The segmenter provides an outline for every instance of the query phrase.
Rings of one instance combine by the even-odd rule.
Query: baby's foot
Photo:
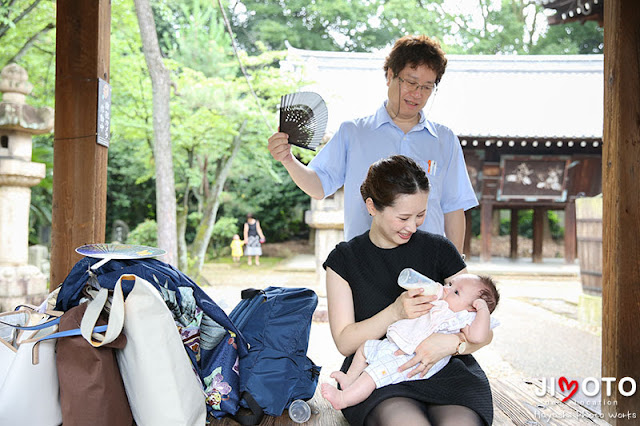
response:
[[[331,385],[327,383],[323,383],[321,386],[321,394],[325,399],[329,401],[334,409],[340,410],[346,407],[346,405],[343,400],[343,392],[339,390]]]
[[[336,380],[342,390],[346,389],[353,383],[354,379],[350,377],[346,374],[343,372],[339,371],[335,371],[330,374],[330,377]]]

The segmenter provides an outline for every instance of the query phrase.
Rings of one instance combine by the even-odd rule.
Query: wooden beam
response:
[[[463,248],[463,252],[467,257],[469,260],[471,256],[471,249],[472,227],[472,219],[471,210],[467,210],[465,213],[465,232]]]
[[[565,263],[574,263],[576,258],[577,244],[576,212],[575,199],[571,198],[567,203],[564,212],[565,213],[564,226],[565,230],[564,235],[564,252]]]
[[[80,256],[73,252],[75,248],[84,244],[104,242],[106,219],[106,192],[107,148],[96,143],[98,90],[98,77],[109,82],[111,8],[109,0],[63,0],[57,2],[56,47],[55,123],[52,226],[51,273],[50,287],[54,288],[61,283]]]
[[[518,209],[511,209],[510,212],[510,259],[518,259]]]
[[[492,203],[486,201],[482,201],[481,204],[481,253],[480,257],[482,262],[487,262],[491,260],[491,248],[492,226],[492,212],[493,208]]]
[[[640,257],[640,72],[640,9],[636,0],[607,0],[605,5],[604,44],[604,69],[603,196],[603,280],[602,377],[615,377],[618,381],[625,377],[631,377],[637,382],[640,377],[640,339],[637,328],[640,321],[640,270],[638,264]],[[634,396],[626,397],[620,394],[617,386],[612,386],[611,397],[602,392],[602,408],[608,421],[614,424],[630,424],[639,421],[626,418],[609,418],[614,414],[638,413],[640,390]]]

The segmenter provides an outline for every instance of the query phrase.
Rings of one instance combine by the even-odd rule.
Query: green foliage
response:
[[[379,6],[378,1],[323,1],[311,2],[304,0],[275,1],[271,0],[245,0],[241,2],[230,2],[227,13],[239,43],[249,54],[255,54],[260,51],[260,43],[268,50],[285,50],[285,40],[300,48],[316,50],[364,50],[373,43],[379,45],[380,41],[376,39],[376,32],[380,28],[371,28],[367,23],[369,19],[374,17]]]
[[[539,54],[602,54],[604,51],[603,28],[599,27],[595,21],[591,21],[583,23],[575,22],[566,24],[550,26],[544,38],[541,38],[537,46],[533,49],[532,53]]]
[[[106,235],[111,235],[111,228],[115,220],[122,220],[130,226],[137,224],[148,218],[155,219],[155,179],[140,179],[140,160],[131,155],[126,141],[117,140],[112,142],[109,154],[107,173],[107,190]]]
[[[275,242],[308,235],[308,227],[304,221],[304,211],[309,209],[310,198],[288,177],[286,170],[281,166],[275,164],[275,160],[269,156],[268,167],[272,167],[274,178],[251,166],[251,159],[243,156],[238,163],[244,166],[237,168],[227,185],[221,208],[221,215],[237,218],[241,226],[246,222],[246,213],[252,213],[260,222],[267,241]],[[238,232],[242,232],[243,228],[239,227]]]
[[[528,238],[533,238],[533,209],[527,209],[525,210],[519,210],[518,215],[518,235]],[[564,228],[558,217],[558,213],[555,211],[547,211],[547,215],[552,239],[560,239],[564,237]],[[509,235],[510,233],[511,220],[507,218],[508,219],[502,219],[500,223],[500,235]]]
[[[231,54],[232,49],[230,39],[227,34],[222,20],[218,17],[219,11],[212,7],[211,1],[203,0],[193,0],[186,2],[179,3],[170,2],[162,8],[172,10],[173,21],[164,20],[160,32],[168,56],[177,62],[203,73],[208,77],[232,77],[237,71],[237,65],[232,61]],[[171,21],[171,26],[167,28],[166,24]]]
[[[144,245],[153,247],[157,247],[157,224],[154,220],[148,219],[137,225],[128,235],[127,238],[127,244],[131,244]]]
[[[242,240],[242,232],[238,232],[238,219],[231,217],[219,217],[214,227],[210,245],[213,257],[217,257],[223,255],[230,255],[230,244],[234,235],[239,234]]]
[[[442,41],[447,53],[472,54],[495,54],[499,53],[538,54],[602,53],[602,31],[591,23],[562,25],[549,28],[543,6],[539,0],[505,0],[447,1],[365,0],[309,2],[301,0],[245,0],[230,3],[228,13],[239,42],[251,55],[258,51],[260,43],[273,50],[284,50],[286,40],[295,47],[303,49],[338,51],[369,51],[387,47],[401,36],[408,34],[427,34]]]
[[[564,238],[564,227],[560,220],[558,216],[558,211],[548,211],[548,215],[551,235],[553,239],[560,239]]]
[[[41,135],[33,137],[32,161],[45,164],[46,168],[46,174],[44,179],[37,185],[31,189],[31,200],[29,222],[29,244],[44,244],[49,243],[41,238],[43,231],[51,227],[51,219],[52,213],[51,209],[53,182],[53,135]]]
[[[111,235],[111,227],[116,219],[122,220],[132,228],[148,219],[155,219],[155,191],[154,168],[152,152],[153,146],[153,138],[151,92],[151,84],[146,68],[133,1],[118,0],[114,2],[112,9],[112,28],[119,29],[111,34],[111,58],[110,81],[113,93],[111,123],[111,139],[108,153],[106,235]]]

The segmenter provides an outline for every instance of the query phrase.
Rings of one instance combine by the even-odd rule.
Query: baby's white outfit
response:
[[[390,325],[387,330],[386,339],[380,340],[369,340],[365,342],[364,352],[368,365],[364,370],[375,380],[376,388],[409,380],[427,379],[441,370],[449,361],[452,356],[447,356],[439,361],[421,378],[419,373],[411,377],[406,376],[414,369],[408,369],[399,373],[398,368],[415,356],[414,352],[419,344],[433,333],[439,333],[452,334],[457,333],[466,326],[471,324],[477,313],[464,310],[460,312],[453,312],[445,301],[441,300],[432,301],[433,308],[427,313],[416,319],[410,319],[400,320]],[[491,316],[490,325],[492,329],[500,323]],[[400,348],[405,354],[397,356],[393,354]]]

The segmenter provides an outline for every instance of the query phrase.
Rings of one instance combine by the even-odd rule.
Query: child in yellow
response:
[[[240,239],[238,234],[235,234],[232,241],[230,245],[232,254],[232,258],[234,263],[239,263],[240,259],[243,255],[243,248],[244,242]]]

